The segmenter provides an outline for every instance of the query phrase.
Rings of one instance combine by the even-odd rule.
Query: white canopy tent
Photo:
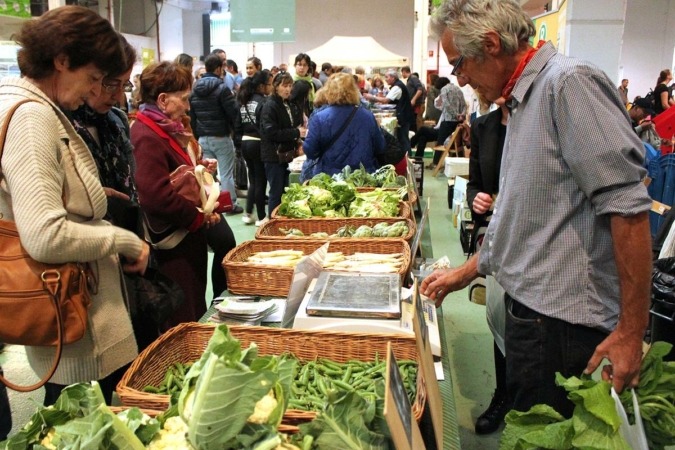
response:
[[[373,38],[369,36],[361,36],[357,37],[349,36],[335,36],[322,45],[306,52],[317,65],[317,70],[320,70],[322,63],[328,62],[335,66],[347,66],[352,68],[357,66],[372,67],[401,67],[409,64],[408,58],[395,54],[384,47]],[[296,55],[292,55],[289,59],[291,67]]]

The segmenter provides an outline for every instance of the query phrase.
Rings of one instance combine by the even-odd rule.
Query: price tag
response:
[[[413,328],[415,335],[420,364],[419,365],[424,381],[427,393],[427,402],[429,406],[437,446],[438,450],[443,448],[443,417],[441,395],[435,370],[428,329],[425,319],[425,308],[431,307],[431,304],[422,300],[418,290],[418,283],[416,279],[412,288],[412,299],[414,307],[413,322]]]
[[[384,412],[385,419],[389,427],[394,445],[397,450],[423,450],[426,448],[417,423],[412,415],[412,410],[393,351],[389,342],[387,346],[386,381]]]

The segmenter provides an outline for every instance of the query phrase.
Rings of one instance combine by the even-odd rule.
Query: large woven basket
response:
[[[283,267],[268,265],[254,264],[247,261],[248,257],[258,252],[278,250],[300,250],[307,256],[329,241],[328,252],[341,252],[347,256],[359,252],[388,254],[403,253],[403,263],[398,273],[403,281],[410,265],[411,257],[409,244],[404,239],[378,239],[344,238],[339,240],[335,239],[330,241],[320,240],[271,239],[246,241],[233,249],[223,259],[222,263],[227,275],[229,292],[236,294],[279,296],[287,296],[292,282],[294,267]]]
[[[402,334],[358,333],[294,330],[264,327],[244,326],[230,326],[230,333],[242,342],[242,347],[248,347],[253,341],[258,345],[260,355],[280,355],[284,353],[291,353],[301,361],[307,361],[319,358],[327,358],[342,363],[353,359],[368,362],[386,357],[387,343],[391,341],[393,352],[398,360],[405,359],[419,361],[414,337]],[[155,410],[165,410],[169,404],[169,396],[142,392],[146,385],[158,386],[162,381],[168,368],[176,362],[185,363],[197,361],[205,349],[214,329],[213,325],[195,323],[183,323],[167,331],[141,353],[133,362],[117,385],[117,394],[124,405]],[[412,406],[414,417],[419,421],[423,412],[426,400],[426,392],[420,369],[418,374],[416,400]],[[282,422],[288,425],[310,420],[316,416],[313,412],[294,410],[287,410]]]
[[[280,239],[289,240],[317,240],[309,235],[313,233],[322,232],[330,234],[334,233],[340,228],[344,226],[350,226],[357,228],[362,225],[372,226],[381,222],[392,224],[404,220],[408,228],[408,233],[397,238],[403,239],[409,242],[415,234],[416,229],[416,225],[413,220],[401,218],[384,218],[380,219],[374,218],[349,218],[345,219],[341,218],[316,220],[306,219],[277,218],[269,221],[265,224],[257,229],[255,236],[256,239],[272,239],[276,240]],[[280,229],[291,229],[292,227],[303,232],[306,236],[297,236],[289,237],[280,231]],[[373,239],[393,239],[391,238],[373,237]],[[340,237],[326,239],[346,239]]]
[[[409,201],[399,201],[399,213],[394,217],[405,218],[413,218],[413,213],[411,209]],[[279,214],[279,210],[280,206],[277,206],[272,212],[270,216],[272,218],[290,218]],[[317,216],[303,220],[330,220],[335,218],[329,218]],[[353,217],[355,218],[347,217],[343,219],[362,219],[364,218]],[[368,218],[370,219],[377,220],[377,218]]]

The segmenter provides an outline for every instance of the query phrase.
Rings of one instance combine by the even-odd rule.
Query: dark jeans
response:
[[[440,125],[438,130],[437,141],[437,145],[444,145],[445,141],[455,130],[460,123],[456,121],[443,121]],[[440,159],[442,152],[434,152],[433,163],[434,165],[438,163]]]
[[[495,368],[496,390],[500,393],[506,393],[506,359],[496,342],[493,342],[493,352],[494,356]]]
[[[225,271],[222,265],[222,262],[227,253],[236,246],[236,240],[232,231],[224,215],[221,215],[221,219],[219,223],[207,229],[206,234],[208,246],[212,249],[214,255],[211,273],[211,277],[214,297],[220,296],[223,291],[227,289],[227,281]]]
[[[11,410],[7,393],[7,389],[4,384],[0,384],[0,441],[5,440],[8,436],[11,430],[12,426],[12,421]],[[1,367],[0,369],[0,375],[4,374],[3,373]],[[2,349],[0,343],[0,352]]]
[[[265,197],[267,185],[267,178],[265,172],[265,165],[260,158],[260,141],[242,141],[242,152],[248,168],[248,174],[249,184],[245,211],[250,215],[253,211],[253,206],[255,206],[258,219],[261,220],[265,217]]]
[[[271,218],[272,211],[281,203],[281,196],[283,193],[285,188],[288,184],[289,180],[288,163],[283,163],[265,162],[265,171],[269,185],[268,216]]]
[[[536,404],[543,403],[551,406],[566,418],[571,417],[574,407],[573,403],[567,399],[567,391],[555,385],[555,375],[558,371],[565,377],[581,375],[594,351],[596,346],[606,338],[606,333],[583,326],[577,325],[542,315],[527,307],[505,294],[506,308],[506,330],[505,334],[507,390],[515,410],[526,411]]]
[[[426,146],[429,141],[438,141],[438,130],[431,127],[424,126],[419,128],[415,135],[413,137],[411,141],[411,145],[416,146],[416,151],[414,156],[417,158],[423,158]]]
[[[407,154],[410,154],[411,150],[410,138],[409,136],[410,124],[399,123],[396,132],[396,136],[399,141],[404,149],[406,150]]]

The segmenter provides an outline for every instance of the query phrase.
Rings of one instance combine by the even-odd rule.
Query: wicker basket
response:
[[[355,359],[366,362],[386,357],[387,342],[391,342],[396,359],[407,359],[419,361],[414,337],[402,334],[385,334],[333,332],[282,329],[265,327],[243,326],[230,326],[230,333],[242,342],[242,347],[248,347],[251,342],[256,342],[260,355],[279,355],[286,352],[293,353],[300,361],[308,361],[319,357],[328,358],[340,363]],[[169,367],[176,362],[186,363],[198,360],[205,349],[213,333],[214,326],[196,323],[183,323],[167,331],[141,353],[127,370],[117,386],[117,394],[124,405],[155,410],[165,410],[169,404],[169,396],[142,392],[143,387],[147,385],[159,385]],[[414,417],[419,421],[423,412],[426,400],[426,392],[420,370],[418,373],[416,400],[412,406]],[[282,423],[289,425],[313,419],[316,413],[306,411],[286,410]]]
[[[394,217],[403,218],[412,218],[413,213],[411,209],[409,201],[399,201],[399,213]],[[277,206],[272,212],[270,216],[272,219],[277,218],[290,218],[288,217],[279,215],[279,210],[280,206]],[[335,218],[330,218],[316,216],[303,220],[330,220]],[[361,217],[347,217],[343,219],[364,219]],[[368,219],[376,220],[379,218],[369,218]]]
[[[303,251],[305,255],[312,253],[327,242],[329,242],[329,252],[341,252],[346,255],[351,255],[358,252],[365,252],[387,254],[402,253],[404,262],[398,272],[402,281],[407,272],[411,261],[410,248],[406,240],[393,238],[386,239],[342,238],[329,241],[324,240],[308,240],[282,239],[253,240],[244,242],[233,249],[226,255],[222,263],[227,275],[229,292],[236,294],[278,296],[287,296],[291,285],[294,271],[294,267],[283,267],[268,265],[254,264],[247,261],[248,257],[257,252],[279,250],[296,250]]]
[[[340,228],[347,225],[357,228],[362,225],[367,225],[372,227],[375,223],[383,222],[390,224],[404,220],[409,229],[408,233],[397,238],[410,241],[414,235],[416,230],[416,226],[415,222],[409,219],[397,218],[384,218],[380,219],[372,218],[351,218],[344,219],[342,218],[317,220],[305,219],[276,218],[271,220],[256,230],[255,239],[314,240],[317,239],[308,235],[318,232],[325,232],[329,234],[333,234]],[[305,236],[288,237],[278,230],[281,228],[287,229],[294,228],[303,232]],[[391,239],[393,238],[371,237],[374,239]],[[346,239],[341,237],[339,238],[326,238],[329,239]]]

